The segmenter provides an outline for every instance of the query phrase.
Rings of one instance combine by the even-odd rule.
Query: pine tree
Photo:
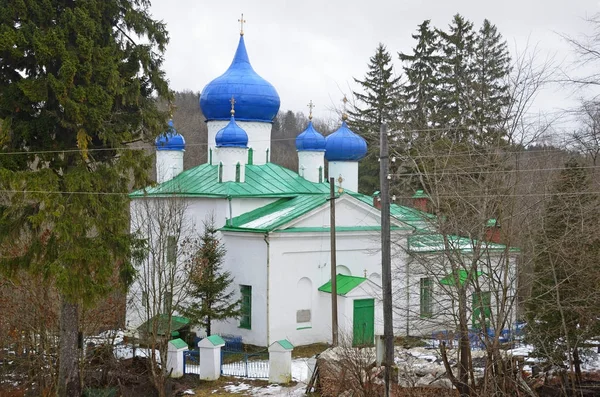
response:
[[[153,138],[166,128],[166,114],[157,111],[156,96],[169,99],[171,95],[161,67],[168,36],[164,24],[151,19],[148,0],[63,1],[57,0],[18,2],[0,1],[0,141],[0,152],[18,152],[18,155],[0,156],[0,188],[4,193],[0,208],[0,269],[26,268],[55,282],[61,297],[58,396],[81,396],[78,341],[80,306],[91,304],[110,290],[110,279],[119,263],[123,275],[131,275],[128,210],[128,190],[146,183],[150,160],[142,151],[125,150],[127,142]],[[136,44],[132,37],[144,37],[144,44]]]
[[[437,29],[440,39],[441,52],[444,55],[440,66],[439,95],[440,123],[442,127],[447,129],[446,135],[455,141],[459,142],[470,138],[470,129],[473,122],[473,106],[472,99],[474,95],[473,86],[474,75],[473,70],[473,61],[475,46],[475,35],[472,22],[465,20],[461,15],[455,14],[447,32]]]
[[[476,140],[479,144],[497,144],[499,139],[506,135],[506,117],[507,113],[506,109],[510,102],[509,86],[507,77],[510,72],[510,58],[506,42],[502,38],[495,25],[492,25],[486,18],[475,39],[475,54],[473,66],[474,80],[474,94],[472,103]]]
[[[208,336],[211,335],[212,320],[222,320],[239,317],[241,299],[234,300],[234,290],[228,291],[233,281],[231,274],[227,271],[222,271],[223,260],[226,252],[225,248],[218,238],[214,220],[210,219],[205,222],[205,228],[201,240],[200,248],[192,256],[191,276],[192,291],[190,297],[199,301],[188,305],[183,311],[184,315],[190,318],[192,322],[204,326]]]
[[[594,194],[589,194],[592,186],[587,171],[576,159],[572,158],[565,165],[553,187],[551,195],[542,219],[542,225],[536,237],[536,255],[534,259],[534,268],[532,294],[527,306],[528,331],[527,338],[533,344],[537,355],[558,364],[564,363],[565,357],[573,364],[575,371],[579,373],[578,349],[585,340],[600,333],[598,323],[600,299],[596,293],[600,275],[600,265],[596,262],[600,251],[600,240],[597,236],[597,226],[600,219],[598,208],[598,197]]]
[[[426,20],[418,26],[417,33],[412,36],[417,42],[411,54],[399,53],[399,59],[405,63],[403,69],[407,79],[402,88],[402,100],[403,104],[402,121],[405,130],[409,132],[409,139],[418,139],[418,132],[422,131],[424,135],[428,135],[426,129],[437,127],[436,113],[438,106],[438,89],[439,69],[442,58],[439,53],[438,33],[430,27],[430,21]]]
[[[384,45],[380,43],[377,48],[375,54],[370,58],[367,73],[364,80],[354,79],[359,85],[362,91],[353,92],[357,102],[349,112],[351,128],[366,139],[368,146],[368,152],[366,158],[362,160],[359,169],[359,182],[360,190],[369,194],[378,189],[379,183],[379,131],[382,123],[388,123],[389,128],[393,128],[398,123],[400,90],[400,77],[394,74],[391,56]]]

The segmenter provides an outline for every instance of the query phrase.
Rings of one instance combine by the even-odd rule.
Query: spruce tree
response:
[[[214,220],[210,219],[205,222],[204,232],[201,237],[201,243],[198,251],[193,254],[190,274],[192,289],[190,296],[194,301],[183,310],[183,314],[189,318],[194,323],[204,326],[207,336],[211,335],[212,320],[222,320],[239,317],[241,299],[234,299],[234,291],[229,289],[233,281],[230,272],[221,270],[226,251],[224,246],[218,238]]]
[[[81,396],[79,340],[79,306],[91,304],[110,290],[110,279],[119,264],[123,275],[131,275],[128,209],[128,190],[145,184],[150,160],[142,151],[126,150],[128,142],[153,138],[166,128],[166,115],[157,110],[156,97],[171,98],[161,67],[168,38],[164,23],[152,20],[147,0],[66,1],[62,0],[30,1],[2,1],[0,6],[0,153],[14,153],[0,156],[0,188],[3,192],[0,208],[0,268],[9,271],[17,267],[26,268],[55,282],[61,297],[58,396]],[[136,37],[142,37],[141,44],[133,42]]]
[[[472,23],[457,13],[449,26],[449,31],[437,30],[440,37],[440,46],[443,57],[440,67],[439,94],[440,123],[442,128],[447,128],[446,135],[454,141],[459,142],[470,138],[470,129],[473,122],[473,106],[472,99],[474,95],[473,86],[474,75],[473,70],[473,61],[475,46],[475,34]]]
[[[430,27],[430,21],[426,20],[417,27],[417,33],[411,36],[417,42],[411,54],[399,53],[399,59],[404,62],[403,70],[407,80],[402,86],[402,101],[403,105],[402,118],[402,126],[409,134],[409,139],[418,139],[419,133],[427,134],[427,129],[436,127],[438,123],[436,119],[437,102],[439,96],[437,92],[438,88],[439,69],[442,58],[439,53],[438,33]]]
[[[483,145],[488,144],[499,144],[498,140],[505,136],[507,108],[510,102],[509,86],[507,77],[510,72],[510,58],[506,42],[497,30],[496,26],[492,24],[486,19],[478,32],[475,41],[475,54],[473,66],[474,77],[473,82],[474,95],[472,99],[472,103],[476,142]]]
[[[543,215],[541,226],[536,237],[536,254],[534,258],[534,268],[532,293],[527,305],[527,340],[533,344],[536,354],[553,363],[561,365],[566,357],[575,367],[575,371],[579,372],[577,353],[581,343],[592,337],[598,336],[600,330],[598,324],[600,299],[597,295],[597,286],[600,279],[600,266],[597,261],[600,250],[600,239],[597,235],[597,226],[600,219],[598,196],[589,192],[593,188],[587,171],[577,159],[572,158],[565,165],[554,185]]]
[[[369,59],[368,71],[364,79],[354,79],[361,89],[353,93],[357,102],[349,112],[351,129],[366,139],[368,146],[368,150],[366,158],[362,160],[359,169],[359,187],[362,192],[369,194],[378,189],[379,183],[379,133],[381,124],[385,122],[391,130],[397,125],[400,105],[400,76],[396,76],[393,70],[392,57],[384,45],[380,43],[377,48],[375,54]]]

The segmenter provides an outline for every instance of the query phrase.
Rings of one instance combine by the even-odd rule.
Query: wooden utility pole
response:
[[[383,313],[384,327],[384,366],[385,396],[389,397],[391,384],[391,372],[394,361],[393,340],[392,293],[391,276],[391,244],[390,221],[390,206],[389,183],[388,177],[389,171],[389,158],[387,128],[386,124],[382,124],[380,128],[380,182],[381,214],[381,242],[382,264]]]
[[[336,223],[335,216],[335,181],[334,177],[330,177],[329,183],[330,183],[330,234],[331,266],[331,286],[332,332],[332,346],[338,346],[338,324],[337,301],[337,291],[336,268],[336,236],[335,227]]]

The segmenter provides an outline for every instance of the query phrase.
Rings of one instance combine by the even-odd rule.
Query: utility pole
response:
[[[332,321],[332,344],[334,347],[338,345],[338,324],[337,301],[337,291],[336,268],[336,234],[335,227],[336,223],[335,214],[335,181],[334,177],[330,177],[329,183],[330,183],[330,234],[331,266],[331,287]]]
[[[384,365],[385,397],[390,397],[391,377],[391,372],[394,361],[393,352],[393,336],[392,297],[391,274],[391,244],[390,221],[390,206],[389,183],[388,177],[389,171],[389,156],[387,130],[387,126],[384,122],[380,128],[380,176],[381,220],[381,242],[382,264],[383,313],[384,327]]]

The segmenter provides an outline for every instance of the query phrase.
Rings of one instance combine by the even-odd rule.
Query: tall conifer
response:
[[[368,72],[363,80],[354,79],[361,89],[353,93],[357,102],[349,112],[351,126],[355,131],[366,139],[368,144],[368,152],[366,158],[362,160],[359,169],[359,186],[362,191],[369,194],[378,189],[379,183],[379,133],[381,124],[385,122],[392,128],[397,125],[399,112],[400,76],[396,76],[393,69],[392,58],[384,45],[380,43],[377,48],[375,54],[369,59]]]
[[[153,138],[166,128],[166,115],[157,111],[156,96],[167,98],[171,96],[161,68],[168,37],[164,24],[153,20],[148,10],[150,3],[146,0],[67,1],[63,0],[29,1],[2,1],[0,6],[0,152],[18,153],[0,156],[0,188],[3,192],[0,204],[0,267],[7,270],[21,265],[56,282],[61,298],[58,396],[80,396],[81,392],[79,357],[79,309],[107,293],[115,267],[119,263],[124,273],[129,273],[130,243],[127,194],[130,187],[145,184],[150,161],[142,151],[126,150],[128,142]],[[134,41],[143,36],[139,44]]]

